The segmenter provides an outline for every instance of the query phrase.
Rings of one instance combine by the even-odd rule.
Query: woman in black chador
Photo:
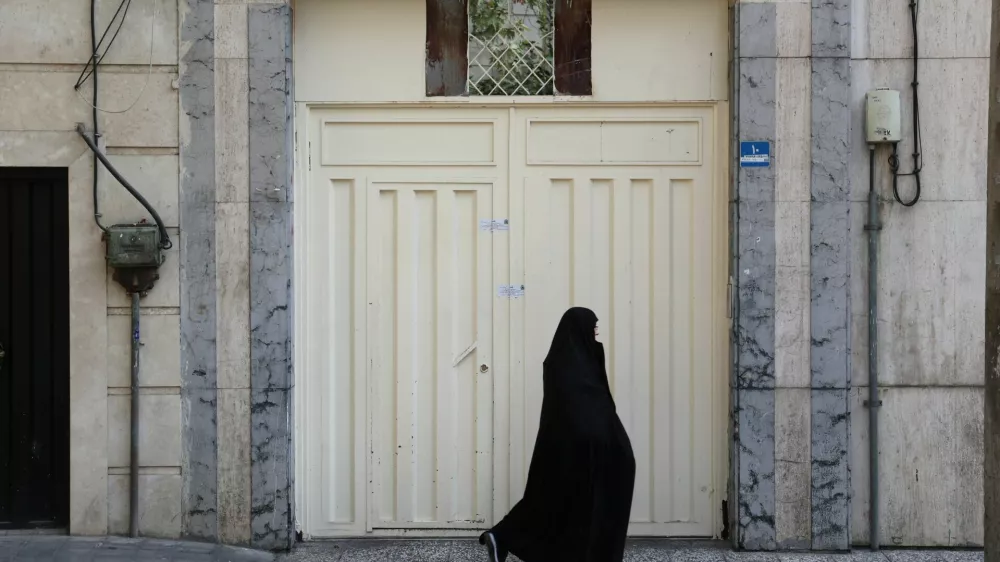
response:
[[[543,366],[544,393],[540,423],[523,498],[500,523],[479,538],[487,548],[492,562],[503,562],[509,552],[526,562],[622,562],[634,488],[635,460],[628,436],[617,414],[608,381],[603,345],[596,340],[598,319],[590,309],[572,308],[563,315]]]

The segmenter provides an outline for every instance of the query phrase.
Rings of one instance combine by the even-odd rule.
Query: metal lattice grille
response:
[[[554,95],[554,70],[553,53],[554,31],[554,0],[469,0],[469,59],[468,90],[470,95],[494,96]]]

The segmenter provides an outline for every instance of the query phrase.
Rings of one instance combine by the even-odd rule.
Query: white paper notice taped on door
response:
[[[509,219],[481,219],[479,222],[480,230],[483,231],[509,231]]]
[[[510,298],[515,299],[523,297],[525,293],[525,285],[499,285],[497,292],[497,296],[503,298]]]

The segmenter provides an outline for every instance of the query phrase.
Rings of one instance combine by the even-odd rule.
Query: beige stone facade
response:
[[[155,288],[142,301],[140,531],[145,536],[195,538],[276,549],[291,545],[296,529],[294,393],[292,313],[309,303],[296,303],[292,291],[295,157],[293,115],[308,103],[346,103],[391,92],[382,102],[422,103],[423,0],[393,0],[398,17],[382,16],[366,1],[133,0],[127,22],[99,71],[101,144],[116,167],[157,207],[173,240]],[[883,86],[904,92],[902,170],[909,171],[913,137],[909,117],[912,43],[907,2],[883,0],[728,2],[729,52],[709,54],[731,62],[731,78],[687,59],[677,62],[608,38],[629,36],[609,28],[615,0],[594,0],[596,47],[607,55],[594,68],[612,79],[604,93],[622,103],[718,101],[732,106],[730,233],[734,308],[729,427],[717,437],[732,444],[727,466],[729,520],[730,540],[747,549],[841,549],[868,542],[867,317],[866,213],[868,150],[863,137],[864,95]],[[885,148],[876,151],[882,216],[880,282],[881,542],[898,546],[975,546],[982,543],[982,434],[987,82],[990,13],[988,0],[926,0],[920,3],[920,92],[924,164],[922,201],[910,209],[893,202]],[[70,534],[124,534],[128,528],[129,301],[107,267],[91,200],[93,156],[75,130],[78,122],[91,129],[90,81],[77,92],[73,87],[90,54],[90,5],[85,0],[0,0],[0,167],[59,167],[68,169],[70,212]],[[292,34],[321,32],[336,10],[348,10],[360,22],[328,42],[342,47],[346,37],[381,57],[379,18],[389,20],[411,53],[381,61],[400,71],[384,77],[381,90],[359,79],[361,56],[331,57],[319,50],[292,53]],[[147,218],[140,206],[102,169],[98,197],[104,225]],[[742,171],[735,164],[739,140],[771,140],[773,166],[761,174]],[[706,10],[690,9],[702,31],[692,50],[706,51],[723,28]],[[292,96],[292,68],[320,68],[328,57],[337,72],[304,79],[302,95]],[[623,90],[623,73],[651,72],[642,95]],[[110,22],[119,0],[96,0],[98,33]],[[712,79],[705,84],[662,79],[665,73],[697,71]]]

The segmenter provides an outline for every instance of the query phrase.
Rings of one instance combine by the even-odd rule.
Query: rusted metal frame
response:
[[[468,0],[426,0],[426,46],[425,71],[426,95],[430,97],[451,96],[463,96],[468,94]]]
[[[555,70],[555,90],[557,94],[570,95],[593,95],[592,82],[592,0],[555,0],[555,31],[554,48]]]

